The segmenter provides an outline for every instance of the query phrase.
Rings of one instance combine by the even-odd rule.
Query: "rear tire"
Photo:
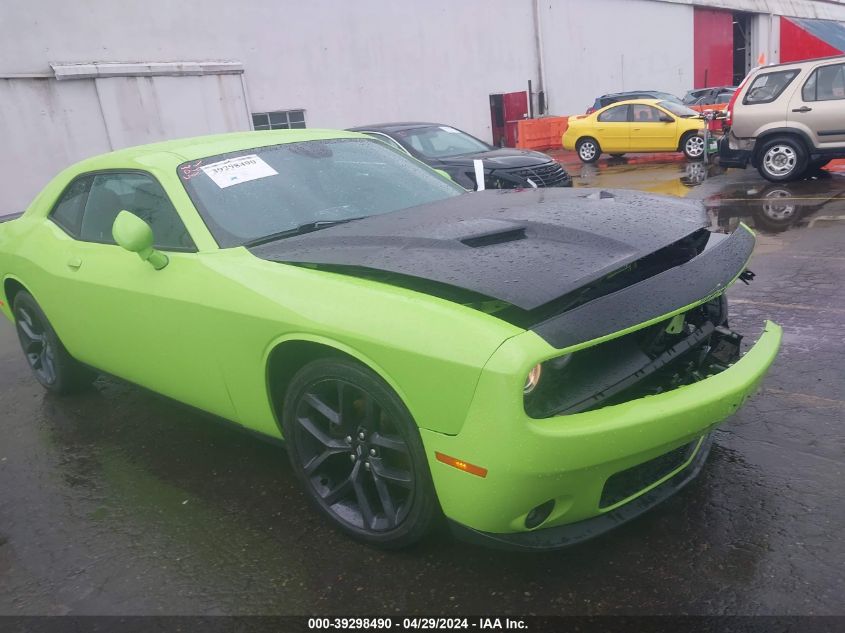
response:
[[[581,161],[585,163],[593,163],[597,161],[601,154],[601,149],[598,142],[594,139],[590,137],[585,137],[578,140],[576,144],[576,150]]]
[[[758,171],[762,177],[772,182],[784,182],[798,179],[806,172],[808,162],[807,153],[802,142],[794,137],[785,136],[775,138],[764,143],[760,151],[757,162]]]
[[[62,343],[43,311],[33,297],[27,292],[21,289],[15,296],[13,303],[13,313],[20,343],[34,376],[44,388],[51,392],[62,395],[78,392],[88,387],[96,376],[94,372],[71,357]]]
[[[312,503],[337,527],[358,540],[384,548],[398,548],[408,546],[420,540],[430,529],[439,509],[418,427],[398,395],[373,371],[351,360],[333,357],[315,360],[303,367],[291,380],[283,404],[282,423],[287,449],[293,469]]]

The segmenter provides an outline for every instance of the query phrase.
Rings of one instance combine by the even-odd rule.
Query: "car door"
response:
[[[630,145],[629,105],[625,104],[610,107],[600,112],[596,117],[595,135],[603,152],[616,153],[629,151]]]
[[[677,132],[677,123],[674,116],[656,107],[645,104],[631,104],[631,128],[630,139],[631,151],[671,151],[676,150],[678,145]]]
[[[196,300],[197,288],[209,283],[191,237],[165,191],[150,173],[126,170],[88,174],[71,182],[47,218],[58,227],[55,251],[44,257],[53,260],[53,277],[58,276],[62,288],[63,306],[51,305],[53,311],[63,310],[61,335],[71,353],[81,361],[106,372],[231,419],[235,417],[215,353],[215,339],[210,337],[202,306]],[[159,270],[115,244],[111,231],[115,217],[124,208],[147,222],[152,228],[155,247],[169,257],[168,266]]]
[[[809,75],[800,90],[795,90],[791,98],[787,115],[790,127],[796,127],[808,133],[816,147],[822,149],[845,149],[845,63],[828,64],[817,65]]]

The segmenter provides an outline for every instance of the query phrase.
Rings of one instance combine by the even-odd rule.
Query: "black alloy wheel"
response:
[[[43,311],[35,300],[28,292],[21,290],[14,296],[13,307],[16,329],[22,349],[35,377],[47,390],[60,394],[72,393],[86,388],[96,376],[93,371],[82,365],[70,356]]]
[[[32,370],[41,384],[53,385],[56,381],[55,352],[50,340],[47,336],[38,315],[23,305],[19,305],[15,311],[16,327],[21,346]]]
[[[432,522],[437,504],[417,427],[398,396],[372,371],[350,360],[334,358],[314,361],[298,372],[289,386],[283,412],[283,429],[292,465],[312,501],[337,525],[360,540],[386,547],[399,547],[411,544],[423,536]]]

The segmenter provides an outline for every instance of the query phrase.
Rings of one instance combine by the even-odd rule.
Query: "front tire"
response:
[[[88,387],[95,377],[95,373],[71,357],[57,335],[43,311],[33,297],[27,292],[21,289],[15,296],[13,303],[13,311],[16,329],[20,343],[34,376],[48,391],[62,395],[78,392]]]
[[[699,134],[694,132],[686,134],[681,142],[681,149],[687,159],[691,161],[695,161],[703,159],[705,151],[706,151],[704,138]]]
[[[807,154],[802,142],[792,137],[779,137],[766,142],[761,149],[758,162],[758,171],[762,177],[772,182],[784,182],[798,179],[805,171],[807,167]]]
[[[413,544],[426,534],[434,521],[438,507],[424,450],[417,427],[400,398],[378,375],[354,361],[341,358],[326,358],[313,361],[302,368],[292,379],[284,399],[282,424],[288,452],[294,472],[304,487],[308,497],[335,525],[358,540],[384,548],[398,548]]]
[[[597,161],[601,154],[601,149],[597,141],[590,137],[586,137],[578,140],[576,144],[576,150],[581,161],[585,163],[593,163]]]

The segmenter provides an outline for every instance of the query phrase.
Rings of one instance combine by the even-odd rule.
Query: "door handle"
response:
[[[70,269],[77,270],[82,266],[82,259],[77,256],[73,256],[68,260],[67,265]]]
[[[792,108],[792,112],[799,113],[803,113],[807,112],[812,111],[812,108],[806,106],[802,106],[804,107],[793,109]]]

